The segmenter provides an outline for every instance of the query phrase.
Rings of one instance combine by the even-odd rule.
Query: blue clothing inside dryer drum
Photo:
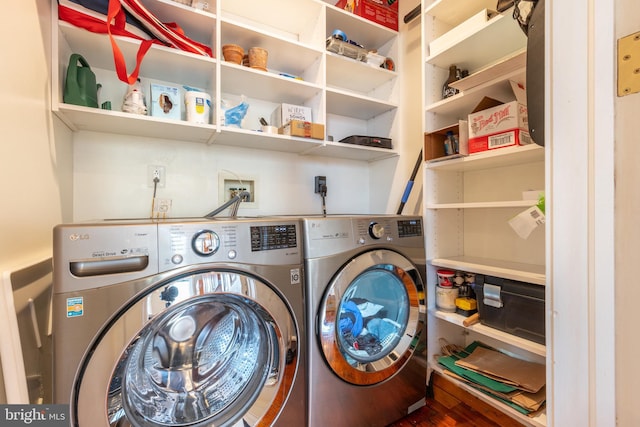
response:
[[[378,318],[374,318],[369,321],[367,325],[368,331],[382,342],[385,342],[386,339],[397,332],[397,327],[392,323],[383,319]]]
[[[356,304],[351,301],[347,301],[342,307],[340,315],[339,326],[341,334],[351,333],[355,338],[362,332],[363,324],[363,320],[362,315]]]

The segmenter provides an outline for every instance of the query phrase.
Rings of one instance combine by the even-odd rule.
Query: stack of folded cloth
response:
[[[504,354],[476,341],[465,348],[455,352],[450,352],[450,355],[438,357],[438,362],[445,367],[444,373],[457,379],[503,402],[523,414],[531,416],[535,415],[543,408],[546,398],[545,388],[546,376],[546,370],[544,365],[526,361]]]

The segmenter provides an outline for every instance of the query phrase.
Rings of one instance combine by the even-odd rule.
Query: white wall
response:
[[[0,83],[3,96],[0,105],[0,119],[2,123],[2,141],[0,145],[0,190],[1,194],[0,225],[0,265],[10,264],[35,252],[49,249],[51,242],[51,226],[66,217],[70,219],[70,153],[69,134],[57,120],[53,120],[49,111],[50,90],[49,77],[49,14],[50,2],[46,0],[30,0],[17,2],[6,2],[4,13],[9,17],[1,28],[0,49],[3,54],[3,65],[0,69]]]
[[[66,127],[52,117],[50,112],[49,55],[49,22],[50,0],[24,0],[3,2],[3,12],[7,18],[0,28],[0,50],[3,56],[3,64],[0,68],[0,92],[3,96],[0,105],[0,121],[2,128],[0,151],[0,272],[10,271],[24,267],[47,257],[51,254],[52,228],[56,223],[71,219],[71,137]],[[4,329],[0,327],[0,340],[4,340]],[[6,401],[0,386],[0,402]]]
[[[159,164],[166,167],[167,182],[165,188],[158,189],[157,197],[172,199],[172,217],[201,216],[221,204],[218,179],[220,173],[226,170],[243,177],[255,178],[257,185],[257,206],[249,208],[240,204],[239,216],[286,214],[321,214],[321,198],[313,192],[314,175],[327,175],[328,194],[326,201],[328,214],[395,213],[423,143],[421,128],[421,101],[417,87],[420,83],[420,27],[418,19],[407,25],[402,22],[403,17],[416,5],[400,2],[400,57],[396,59],[402,76],[402,93],[403,113],[400,118],[400,140],[393,143],[401,153],[400,157],[371,163],[356,161],[218,146],[87,132],[79,132],[74,135],[74,200],[73,221],[81,221],[108,218],[141,218],[150,216],[152,191],[147,184],[147,165]],[[419,173],[410,198],[403,210],[403,214],[419,214],[421,210],[421,174]]]
[[[238,214],[242,216],[285,214],[322,214],[320,196],[314,193],[314,175],[326,175],[328,189],[326,201],[328,214],[369,212],[369,171],[367,163],[337,159],[219,146],[87,132],[79,132],[74,137],[74,221],[82,221],[107,218],[142,218],[150,216],[153,189],[148,186],[147,165],[163,165],[166,169],[166,187],[157,189],[157,197],[172,199],[172,217],[191,217],[204,215],[220,205],[218,179],[221,172],[229,171],[243,178],[255,179],[256,185],[256,206],[248,209],[241,204]]]

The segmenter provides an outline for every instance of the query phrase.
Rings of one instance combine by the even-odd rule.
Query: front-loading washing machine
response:
[[[88,427],[117,426],[302,426],[306,424],[303,274],[301,238],[298,221],[281,219],[196,219],[160,221],[107,221],[91,224],[57,225],[54,230],[54,276],[53,293],[54,403],[70,403],[71,426]]]
[[[310,426],[386,426],[425,404],[426,391],[425,326],[424,286],[425,254],[422,221],[420,217],[390,216],[359,216],[311,217],[302,219],[304,238],[308,320],[308,389]]]

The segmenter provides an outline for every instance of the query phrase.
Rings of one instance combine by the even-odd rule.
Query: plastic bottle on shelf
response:
[[[457,89],[450,87],[450,84],[458,80],[458,69],[456,65],[451,65],[449,68],[449,75],[443,86],[442,96],[444,99],[455,95],[460,92]]]
[[[454,135],[452,131],[447,131],[446,135],[445,146],[445,154],[449,155],[452,154],[459,154],[459,143],[458,139],[456,135]]]
[[[447,135],[444,140],[444,151],[445,155],[452,155],[453,153],[453,148],[451,144],[451,141]]]

